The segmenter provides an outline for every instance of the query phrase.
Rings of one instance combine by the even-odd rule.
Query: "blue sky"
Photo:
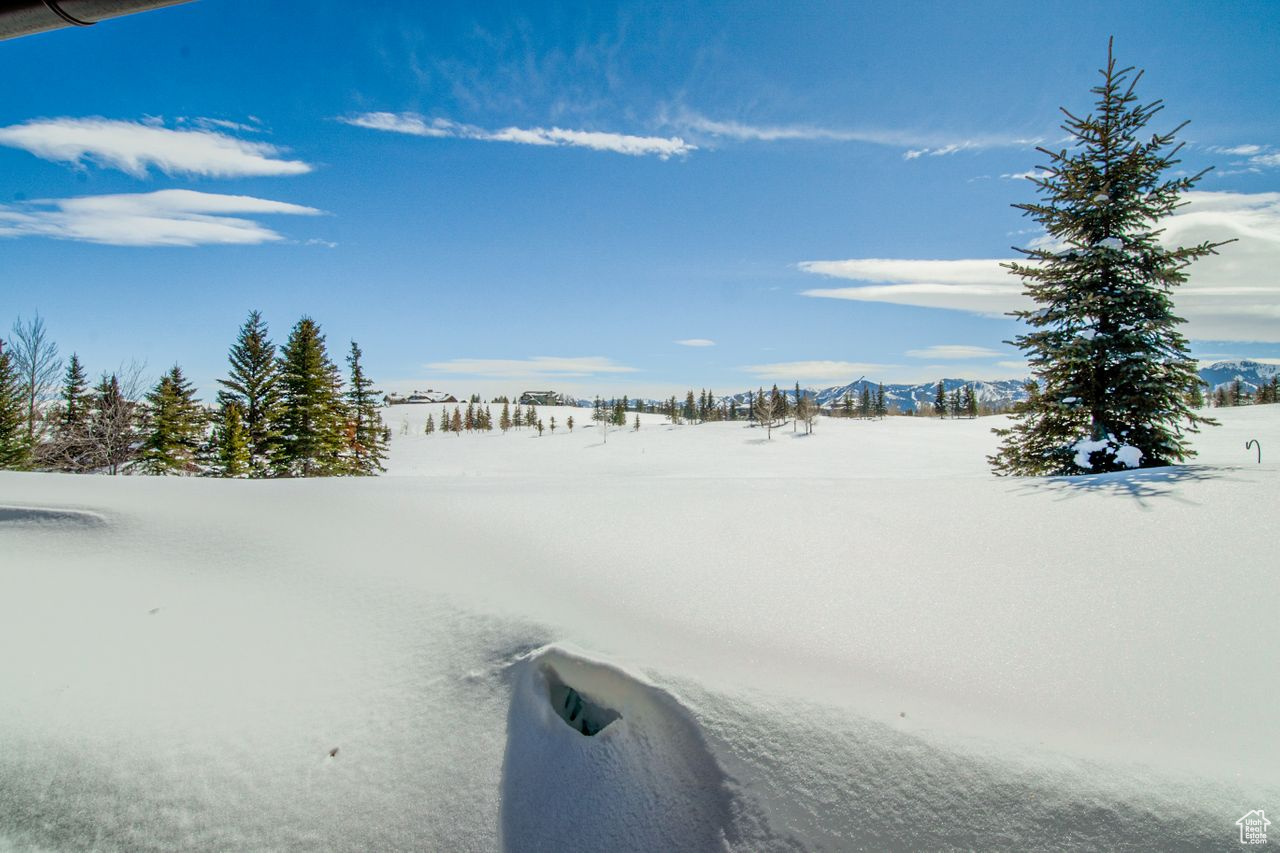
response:
[[[1085,111],[1111,34],[1120,61],[1147,69],[1139,94],[1167,101],[1158,131],[1187,119],[1185,168],[1217,167],[1170,230],[1171,240],[1241,239],[1196,269],[1177,302],[1197,357],[1280,357],[1280,62],[1280,6],[1272,2],[1202,3],[523,4],[309,3],[198,0],[175,8],[0,43],[0,71],[10,84],[0,107],[0,321],[40,312],[65,354],[76,350],[93,375],[135,358],[156,374],[179,361],[208,398],[247,311],[261,309],[279,343],[302,314],[319,321],[337,358],[355,338],[381,387],[493,394],[544,386],[587,394],[667,395],[691,386],[727,392],[774,382],[824,386],[867,377],[888,382],[1024,376],[1019,353],[1002,343],[1018,330],[1002,312],[1019,306],[1019,285],[996,265],[1039,234],[1010,204],[1034,198],[1025,174],[1046,160],[1033,147],[1060,141],[1058,106]]]

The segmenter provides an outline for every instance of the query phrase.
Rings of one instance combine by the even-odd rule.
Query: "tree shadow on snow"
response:
[[[1199,504],[1183,496],[1178,489],[1185,482],[1217,480],[1242,481],[1237,477],[1229,476],[1230,472],[1241,470],[1237,468],[1224,468],[1202,465],[1183,465],[1099,474],[1064,477],[1052,477],[1026,481],[1015,490],[1022,494],[1052,494],[1060,501],[1091,493],[1127,497],[1134,500],[1143,509],[1151,510],[1153,501],[1163,499],[1194,506]]]

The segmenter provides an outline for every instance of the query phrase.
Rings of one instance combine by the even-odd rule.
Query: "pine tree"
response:
[[[462,418],[460,408],[455,406],[450,423],[450,430],[460,437],[462,432],[463,426]]]
[[[861,390],[860,395],[858,409],[858,416],[863,419],[869,419],[873,414],[872,396],[868,386],[864,384]]]
[[[951,392],[949,406],[950,414],[953,419],[959,418],[962,409],[961,390],[958,386]]]
[[[346,408],[341,393],[341,378],[336,367],[328,356],[320,327],[308,317],[302,317],[294,327],[278,361],[280,397],[279,423],[281,434],[275,464],[279,473],[291,476],[326,476],[344,473],[343,452],[348,443]]]
[[[530,403],[525,414],[525,423],[531,427],[535,426],[538,419],[535,405]]]
[[[245,428],[241,409],[239,404],[233,401],[227,401],[222,406],[214,438],[216,469],[220,476],[233,478],[245,476],[250,470],[251,455],[248,432]]]
[[[509,404],[504,401],[499,421],[499,429],[505,434],[512,426],[512,422]]]
[[[574,419],[572,415],[567,417],[566,426],[569,432],[572,433],[574,425]]]
[[[140,466],[145,472],[153,474],[189,474],[196,470],[196,457],[205,429],[205,415],[195,397],[194,389],[176,363],[146,396],[145,433],[140,455]]]
[[[17,468],[22,467],[28,458],[29,446],[27,441],[23,386],[21,378],[14,366],[10,353],[0,345],[0,469]]]
[[[550,416],[548,421],[549,429],[553,435],[556,428],[556,424],[554,416]]]
[[[638,412],[635,417],[634,424],[634,431],[638,431],[640,429],[641,423],[640,417]]]
[[[1025,293],[1041,307],[1012,313],[1032,328],[1013,342],[1026,353],[1040,388],[1035,406],[1018,405],[1013,427],[996,431],[1004,440],[990,461],[997,474],[1033,475],[1076,474],[1172,464],[1193,455],[1184,435],[1207,421],[1188,407],[1184,391],[1196,378],[1196,367],[1172,309],[1171,290],[1186,280],[1185,268],[1196,259],[1214,253],[1219,242],[1167,249],[1159,244],[1159,223],[1178,208],[1180,195],[1193,187],[1204,173],[1167,179],[1161,176],[1178,162],[1174,138],[1184,125],[1143,139],[1143,128],[1163,108],[1159,101],[1141,106],[1133,91],[1142,73],[1130,77],[1132,69],[1117,70],[1110,46],[1101,84],[1094,88],[1097,112],[1081,118],[1063,109],[1075,151],[1039,149],[1050,161],[1045,177],[1033,179],[1043,200],[1017,206],[1043,226],[1056,245],[1022,251],[1032,262],[1007,265],[1025,283]],[[1086,440],[1107,443],[1084,458],[1075,445]],[[1035,456],[1025,452],[1031,445],[1041,449]]]
[[[350,374],[348,389],[346,394],[347,408],[351,420],[350,437],[347,448],[349,472],[356,475],[373,475],[386,470],[381,463],[386,457],[386,447],[382,437],[384,428],[378,402],[381,392],[373,388],[374,383],[367,378],[360,363],[362,352],[354,340],[347,358]]]
[[[936,387],[934,402],[934,409],[940,418],[945,418],[947,411],[947,397],[943,380],[939,380]]]
[[[72,353],[64,378],[61,396],[62,400],[62,407],[59,418],[59,432],[80,431],[87,420],[90,406],[87,377],[76,353]]]
[[[971,385],[966,385],[963,404],[966,416],[972,419],[978,417],[978,403],[976,393]]]
[[[874,400],[874,414],[876,418],[881,419],[887,415],[887,406],[885,396],[883,383],[878,384]]]
[[[1238,377],[1231,383],[1229,394],[1230,400],[1230,406],[1234,407],[1238,407],[1243,404],[1244,394],[1242,379]]]
[[[267,326],[257,310],[250,312],[229,354],[230,368],[227,379],[217,380],[224,389],[218,394],[219,403],[236,402],[241,409],[250,447],[250,475],[260,477],[270,474],[279,444],[280,369],[275,346],[270,339]]]
[[[793,435],[797,430],[798,422],[806,417],[802,412],[802,394],[798,380],[794,390],[795,396],[795,418],[793,421]]]
[[[424,428],[424,434],[429,435],[433,434],[436,428],[433,420],[433,416],[429,414],[426,420]]]
[[[540,418],[536,423],[536,427],[540,438],[543,434],[544,430],[544,425]]]
[[[843,400],[843,412],[845,417],[852,418],[854,414],[854,401],[851,391],[846,391]]]

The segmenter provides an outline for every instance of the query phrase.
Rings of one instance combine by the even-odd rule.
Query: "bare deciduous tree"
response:
[[[62,362],[58,355],[57,345],[48,339],[43,319],[37,313],[33,319],[25,322],[20,317],[13,325],[8,347],[15,368],[21,380],[25,406],[27,441],[29,447],[35,448],[43,430],[44,419],[40,404],[48,398],[55,387],[62,368]]]

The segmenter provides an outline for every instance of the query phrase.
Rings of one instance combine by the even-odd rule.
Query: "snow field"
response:
[[[391,475],[371,480],[233,481],[0,474],[0,842],[19,849],[552,849],[568,836],[584,847],[646,850],[679,836],[685,849],[1193,849],[1232,842],[1235,819],[1279,794],[1275,671],[1280,648],[1273,536],[1280,407],[1215,411],[1225,424],[1200,436],[1197,465],[1082,478],[1007,480],[989,476],[992,420],[822,421],[807,439],[724,424],[669,427],[645,415],[641,430],[565,434],[399,435],[393,408]],[[589,738],[569,726],[550,701],[554,678],[621,717]],[[1242,444],[1260,439],[1264,463]]]

